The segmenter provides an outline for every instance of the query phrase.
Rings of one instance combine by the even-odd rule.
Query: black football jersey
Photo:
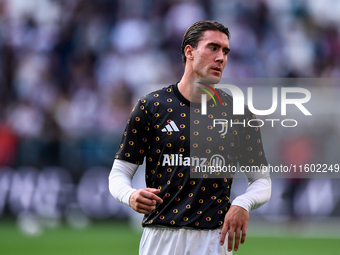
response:
[[[233,116],[232,97],[223,91],[216,89],[219,104],[214,100],[208,100],[207,114],[203,115],[201,111],[201,104],[191,103],[183,97],[175,84],[151,93],[139,99],[131,113],[117,153],[116,158],[136,164],[142,164],[145,157],[146,161],[145,178],[147,187],[160,189],[161,191],[158,195],[163,199],[163,203],[157,205],[154,211],[144,216],[142,225],[161,225],[171,227],[191,227],[201,229],[214,229],[223,225],[225,215],[230,206],[229,196],[232,183],[232,174],[222,175],[218,173],[210,174],[206,172],[201,175],[192,177],[197,173],[197,166],[209,166],[216,156],[225,158],[223,164],[227,166],[248,165],[262,166],[267,164],[258,127],[251,127],[247,124],[250,119],[256,118],[246,107],[244,116]],[[226,133],[221,134],[221,125],[214,125],[214,119],[228,120],[228,129]]]

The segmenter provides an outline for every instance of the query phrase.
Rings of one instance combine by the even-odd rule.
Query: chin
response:
[[[197,77],[196,79],[197,81],[207,84],[216,84],[220,82],[221,78],[222,77],[211,75],[206,75],[208,76],[203,77],[205,76]]]
[[[209,84],[216,84],[220,82],[221,78],[222,77],[216,77],[212,76],[214,77],[208,77],[204,78],[204,83]]]

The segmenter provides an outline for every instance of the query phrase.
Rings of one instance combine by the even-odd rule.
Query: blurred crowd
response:
[[[32,165],[38,167],[49,165],[60,165],[76,173],[90,166],[111,165],[128,116],[136,99],[152,90],[178,81],[183,71],[180,49],[182,37],[186,29],[195,21],[207,19],[217,20],[228,27],[231,33],[230,45],[231,51],[223,77],[340,77],[340,1],[304,0],[258,0],[254,1],[194,0],[94,0],[0,0],[0,164],[9,166]]]

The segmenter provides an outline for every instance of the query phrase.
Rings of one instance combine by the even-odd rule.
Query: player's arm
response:
[[[246,177],[248,181],[248,187],[245,193],[237,197],[233,200],[232,205],[238,206],[243,208],[248,211],[248,212],[257,208],[261,206],[267,202],[270,198],[271,194],[271,181],[270,177],[269,172],[265,171],[259,172],[251,172],[245,173]]]
[[[249,211],[258,208],[269,200],[271,193],[271,182],[269,172],[265,171],[255,172],[245,172],[248,183],[248,188],[245,193],[235,198],[225,217],[224,224],[221,233],[220,244],[224,243],[226,233],[229,231],[228,240],[228,250],[231,251],[233,246],[234,234],[235,236],[235,243],[234,250],[237,250],[239,246],[240,236],[242,231],[241,243],[244,243],[246,236],[246,232],[249,219]],[[258,170],[262,165],[263,169],[268,164],[264,153],[260,129],[248,125],[247,127],[240,131],[240,137],[239,158],[238,160],[241,167],[250,167],[254,166]],[[246,107],[245,112],[245,118],[250,119],[257,119]],[[260,125],[255,125],[253,120],[254,126],[258,126]]]
[[[122,160],[116,159],[111,170],[109,177],[109,188],[110,192],[115,199],[120,202],[132,207],[137,212],[146,214],[150,212],[155,209],[157,203],[163,203],[162,199],[156,195],[160,192],[160,190],[151,188],[146,188],[137,190],[132,187],[132,179],[139,165]]]
[[[149,135],[148,126],[150,125],[151,121],[146,113],[146,108],[145,104],[146,100],[138,100],[130,115],[119,147],[116,156],[112,169],[109,176],[109,189],[112,195],[120,202],[132,207],[137,212],[146,214],[154,210],[157,202],[161,204],[162,200],[157,195],[160,191],[160,190],[148,188],[137,190],[132,187],[132,179],[138,167],[143,161],[148,144],[147,142]]]

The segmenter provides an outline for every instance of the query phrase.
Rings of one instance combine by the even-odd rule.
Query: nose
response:
[[[226,62],[226,56],[224,54],[222,49],[218,51],[215,61],[220,62],[222,64],[225,60]]]

